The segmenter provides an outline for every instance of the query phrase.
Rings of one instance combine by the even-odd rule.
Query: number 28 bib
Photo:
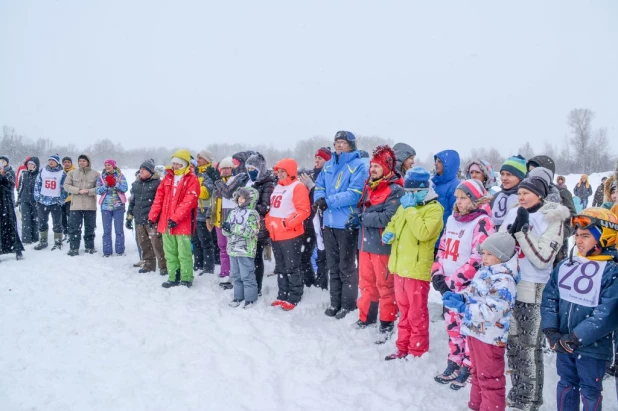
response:
[[[561,265],[558,275],[558,285],[560,298],[567,301],[584,306],[593,308],[598,306],[603,273],[606,265],[606,261],[594,261],[578,258],[572,266],[565,263]]]

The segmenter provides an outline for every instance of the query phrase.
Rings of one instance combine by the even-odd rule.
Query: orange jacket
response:
[[[280,180],[274,190],[270,200],[271,204],[270,209],[265,218],[265,224],[270,236],[273,241],[281,241],[295,238],[304,234],[303,222],[310,216],[310,206],[309,193],[305,185],[299,182],[297,176],[297,164],[295,160],[287,158],[278,162],[273,168],[275,172],[279,169],[285,170],[288,175],[287,179]],[[289,202],[289,196],[285,196],[285,187],[295,184],[291,197],[291,205]],[[284,216],[277,216],[280,207],[283,209],[289,209],[290,213]],[[277,193],[283,193],[283,196]]]

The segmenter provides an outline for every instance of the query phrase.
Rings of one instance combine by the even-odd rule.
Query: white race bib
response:
[[[41,173],[42,182],[41,186],[41,190],[40,195],[48,197],[57,198],[61,196],[61,183],[63,172],[63,170],[59,171],[50,171],[44,168]]]
[[[283,186],[278,184],[273,191],[270,198],[270,208],[269,212],[272,217],[281,218],[285,218],[296,212],[293,201],[294,187],[301,182],[295,181],[289,185]]]
[[[495,225],[502,225],[509,210],[518,202],[518,198],[516,194],[507,195],[503,192],[499,192],[496,196],[495,200],[493,204],[492,213],[492,219]]]
[[[479,220],[485,217],[485,215],[481,215],[469,222],[459,222],[452,216],[448,217],[446,229],[443,235],[445,242],[445,253],[442,263],[445,274],[450,275],[469,261],[472,254],[472,245],[474,230]]]
[[[578,259],[571,265],[565,263],[561,265],[558,275],[558,288],[561,299],[580,305],[593,308],[598,306],[603,273],[607,262],[605,261],[594,261],[583,259],[583,261]]]

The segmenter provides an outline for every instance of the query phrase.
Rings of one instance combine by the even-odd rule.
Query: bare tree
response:
[[[576,160],[580,170],[586,173],[590,173],[592,170],[592,160],[590,154],[590,145],[592,137],[592,120],[595,114],[589,109],[572,109],[567,118],[567,123],[571,130],[571,137],[570,142],[573,146],[575,153]]]
[[[527,142],[518,150],[518,153],[522,156],[527,159],[534,157],[535,155],[534,151],[529,141],[525,141]]]

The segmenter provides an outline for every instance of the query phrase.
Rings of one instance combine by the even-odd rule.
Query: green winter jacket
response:
[[[255,257],[257,245],[257,236],[259,231],[260,221],[260,217],[255,208],[258,196],[258,191],[251,187],[243,187],[235,192],[232,200],[238,204],[238,196],[250,197],[249,203],[243,206],[238,206],[229,213],[226,222],[230,223],[230,231],[222,230],[223,234],[227,237],[227,252],[230,257]]]
[[[391,252],[388,265],[389,271],[403,277],[431,282],[431,269],[434,258],[434,246],[443,228],[443,206],[437,201],[438,197],[434,190],[430,189],[423,203],[414,207],[404,208],[400,206],[383,233],[391,232],[395,234],[395,238],[392,243]]]

